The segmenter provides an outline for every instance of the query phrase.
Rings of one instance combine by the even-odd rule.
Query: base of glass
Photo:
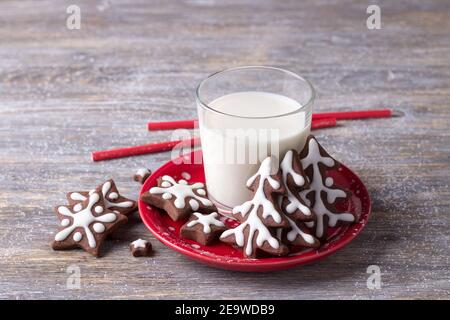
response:
[[[216,207],[219,214],[224,216],[228,218],[234,219],[232,213],[233,208],[225,205],[216,200],[215,198],[210,195],[208,195],[208,197],[213,203]]]

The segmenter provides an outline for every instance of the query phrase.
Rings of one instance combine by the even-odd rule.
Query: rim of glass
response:
[[[310,82],[305,78],[285,69],[280,68],[276,67],[264,66],[243,66],[239,67],[228,68],[211,74],[200,82],[196,89],[195,94],[197,103],[201,105],[204,108],[213,112],[231,117],[237,118],[256,119],[269,119],[281,117],[297,113],[301,111],[306,108],[312,104],[315,98],[316,94],[314,88]],[[287,113],[279,114],[281,115],[269,116],[256,117],[248,116],[241,116],[227,113],[219,111],[211,107],[205,102],[201,99],[200,95],[200,91],[204,84],[209,80],[213,78],[221,75],[225,73],[233,71],[243,70],[245,69],[263,69],[282,72],[299,80],[305,82],[310,89],[311,90],[311,94],[307,103],[301,106],[297,109]]]

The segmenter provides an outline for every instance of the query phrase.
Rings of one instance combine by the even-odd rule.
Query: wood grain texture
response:
[[[445,0],[381,2],[382,30],[366,29],[366,7],[374,1],[250,1],[187,0],[183,1],[43,1],[1,1],[0,21],[0,299],[46,298],[103,299],[135,298],[156,299],[222,299],[271,298],[296,299],[392,298],[397,299],[450,298],[450,190],[450,3]],[[191,118],[195,116],[193,89],[208,74],[223,68],[248,64],[280,66],[308,77],[319,92],[315,111],[341,110],[392,107],[406,113],[401,118],[346,122],[337,128],[317,131],[318,137],[329,151],[361,176],[373,198],[373,216],[363,233],[346,248],[318,263],[282,272],[269,274],[247,274],[215,270],[191,261],[167,248],[152,237],[136,216],[131,224],[107,243],[105,257],[96,259],[81,251],[53,252],[48,244],[58,225],[52,207],[64,203],[66,191],[91,188],[112,176],[124,194],[136,198],[139,187],[131,178],[136,168],[144,166],[155,169],[168,160],[167,153],[96,163],[90,161],[90,151],[168,139],[168,132],[147,133],[145,121]],[[128,244],[139,237],[150,239],[156,251],[154,258],[136,259],[129,254]],[[68,30],[65,23],[67,6],[75,2],[82,8],[82,30]],[[379,265],[382,272],[382,290],[369,290],[366,285],[368,265]],[[81,268],[81,288],[73,291],[66,287],[67,269],[72,264]]]

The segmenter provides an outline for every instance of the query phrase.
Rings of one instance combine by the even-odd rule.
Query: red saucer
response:
[[[353,193],[352,197],[348,200],[339,204],[343,210],[359,213],[360,218],[357,223],[330,230],[327,241],[317,250],[299,248],[287,256],[270,258],[254,259],[244,258],[241,250],[220,242],[211,246],[202,246],[193,241],[181,238],[178,233],[185,221],[174,222],[164,213],[157,209],[139,201],[139,210],[142,220],[155,237],[170,248],[195,260],[214,267],[231,270],[249,272],[263,272],[281,270],[308,263],[318,260],[329,255],[345,246],[361,232],[369,218],[371,210],[371,201],[363,182],[349,169],[342,164],[339,170],[331,171],[328,176],[332,177],[338,186],[348,189]],[[167,174],[177,179],[187,179],[181,175],[188,172],[189,182],[205,182],[203,164],[188,164],[194,162],[193,159],[201,159],[201,151],[196,151],[182,157],[187,161],[181,164],[175,164],[174,161],[180,162],[181,158],[168,162],[153,173],[147,180],[141,190],[141,194],[157,184],[157,178]],[[227,218],[226,223],[232,226],[237,224],[232,220]]]

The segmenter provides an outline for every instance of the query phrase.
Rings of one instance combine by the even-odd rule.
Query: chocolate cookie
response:
[[[280,208],[277,200],[279,196],[284,194],[286,190],[282,181],[281,173],[276,159],[268,156],[262,163],[257,173],[247,180],[247,188],[253,191],[253,198],[239,206],[234,207],[232,211],[233,217],[234,218],[241,222],[245,221],[250,213],[255,212],[267,227],[288,227],[289,224]]]
[[[327,171],[338,168],[339,163],[330,156],[317,141],[314,136],[310,135],[307,139],[306,144],[300,155],[302,165],[310,182],[310,187],[300,192],[301,198],[312,208],[316,215],[316,222],[307,222],[306,225],[314,230],[315,236],[320,239],[326,239],[328,227],[333,227],[345,224],[353,223],[358,220],[357,216],[350,212],[342,212],[336,208],[337,199],[344,199],[349,197],[351,193],[336,186],[332,177],[327,177]]]
[[[288,254],[288,248],[272,234],[274,231],[268,227],[289,227],[289,222],[279,208],[276,201],[275,196],[285,193],[285,189],[282,183],[281,176],[279,170],[275,170],[277,163],[277,158],[269,157],[262,162],[258,172],[247,181],[247,187],[254,192],[252,200],[248,201],[241,205],[234,208],[233,211],[234,216],[238,216],[241,221],[240,225],[234,228],[224,231],[220,237],[220,240],[226,243],[235,245],[244,249],[243,252],[245,257],[255,258],[260,251],[273,255],[280,256]]]
[[[111,210],[124,215],[128,215],[137,210],[137,202],[122,196],[119,192],[113,180],[111,179],[99,185],[96,189],[90,191],[72,192],[68,193],[66,196],[70,204],[76,204],[86,200],[91,193],[96,192],[101,193],[107,209]]]
[[[60,230],[55,236],[52,246],[53,250],[67,250],[77,248],[81,248],[95,256],[99,256],[99,250],[106,236],[122,225],[127,222],[127,217],[119,213],[114,212],[108,209],[101,192],[95,191],[87,195],[86,200],[67,206],[59,206],[55,208],[56,214],[60,221]]]
[[[301,190],[309,188],[309,181],[304,172],[300,160],[299,154],[294,150],[288,150],[283,160],[280,165],[283,182],[286,187],[286,194],[280,197],[280,205],[284,213],[291,219],[295,221],[315,221],[315,214],[306,204],[299,194]]]
[[[182,237],[195,241],[203,245],[209,245],[218,239],[220,234],[227,229],[224,223],[219,220],[219,216],[217,212],[213,212],[209,214],[202,214],[198,212],[194,212],[190,218],[181,228],[180,232]]]
[[[175,221],[185,218],[193,212],[209,213],[215,211],[216,209],[211,201],[207,197],[207,192],[203,183],[196,183],[190,184],[185,180],[182,179],[177,182],[171,177],[166,175],[158,179],[158,186],[152,188],[141,196],[141,200],[148,204],[152,205],[161,209],[165,210],[168,215]]]
[[[135,257],[146,257],[152,255],[152,246],[150,242],[146,240],[141,239],[137,239],[131,243],[129,247],[130,247],[131,254]]]

